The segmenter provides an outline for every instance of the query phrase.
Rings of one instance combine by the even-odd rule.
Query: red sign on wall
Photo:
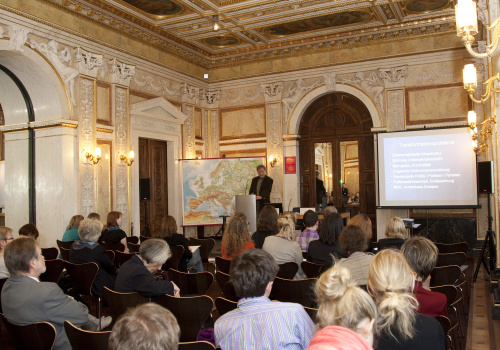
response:
[[[285,174],[296,174],[296,157],[294,156],[292,157],[285,157]]]

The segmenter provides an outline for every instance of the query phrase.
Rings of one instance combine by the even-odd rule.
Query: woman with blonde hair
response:
[[[306,277],[301,268],[301,263],[303,259],[302,251],[298,242],[294,240],[295,236],[295,226],[292,220],[285,217],[278,218],[279,233],[274,236],[270,236],[266,238],[262,249],[270,254],[278,264],[283,264],[289,262],[296,262],[299,267],[298,271],[294,277],[294,279],[304,279]]]
[[[376,254],[370,265],[369,276],[367,287],[369,292],[373,295],[378,306],[379,317],[377,322],[378,334],[378,344],[377,349],[383,350],[390,349],[398,349],[411,350],[415,349],[440,350],[445,348],[445,339],[444,332],[440,324],[432,317],[417,313],[418,302],[413,293],[415,275],[401,252],[393,249],[386,249]]]
[[[373,300],[365,291],[358,287],[349,270],[343,267],[332,267],[319,277],[315,289],[317,298],[318,308],[316,319],[318,331],[313,337],[308,348],[312,350],[318,350],[330,348],[339,349],[362,349],[367,350],[372,349],[374,333],[374,326],[377,319],[377,308]]]
[[[63,242],[70,241],[75,241],[80,239],[79,235],[78,234],[78,230],[80,223],[84,218],[82,215],[76,215],[71,218],[64,234],[63,235],[62,240]]]
[[[370,218],[365,214],[359,214],[349,219],[346,226],[351,226],[355,225],[360,227],[362,229],[366,236],[367,242],[367,247],[365,251],[368,252],[372,252],[373,248],[372,237],[372,222]]]
[[[385,249],[390,248],[401,249],[402,245],[406,242],[406,229],[403,220],[398,217],[392,217],[387,223],[385,231],[385,238],[379,240],[378,245],[379,251]]]
[[[6,267],[4,260],[4,251],[6,246],[13,240],[14,240],[13,235],[12,236],[13,231],[11,228],[4,226],[0,226],[0,279],[10,278],[10,275]]]
[[[246,217],[242,212],[237,212],[231,217],[227,223],[222,240],[221,247],[221,252],[222,258],[230,260],[233,259],[248,249],[255,248],[255,246],[251,239],[249,228],[249,224]]]

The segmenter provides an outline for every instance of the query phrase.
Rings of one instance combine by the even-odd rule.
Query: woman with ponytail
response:
[[[378,306],[378,318],[377,325],[378,333],[376,349],[383,350],[401,349],[408,350],[420,349],[433,350],[445,350],[445,337],[443,329],[435,318],[417,313],[418,303],[412,292],[415,280],[415,276],[400,250],[388,249],[380,252],[374,257],[370,265],[369,275],[367,287],[369,292],[373,295]]]
[[[319,277],[315,287],[318,306],[318,310],[316,318],[318,332],[313,336],[308,349],[313,350],[335,349],[340,350],[368,350],[372,349],[375,322],[377,318],[377,308],[371,297],[357,285],[349,270],[344,267],[332,267]]]

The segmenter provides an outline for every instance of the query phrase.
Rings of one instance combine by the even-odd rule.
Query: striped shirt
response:
[[[316,329],[315,325],[302,306],[294,303],[274,302],[263,296],[263,297],[240,299],[237,309],[229,312],[220,317],[215,323],[215,332],[216,346],[220,346],[222,350],[257,350],[302,349],[306,349]]]
[[[317,240],[319,239],[319,235],[317,231],[312,229],[305,229],[305,230],[298,234],[295,238],[295,239],[299,244],[303,253],[308,251],[309,243],[312,241]]]

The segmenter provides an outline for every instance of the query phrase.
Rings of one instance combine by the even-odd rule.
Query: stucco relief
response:
[[[342,79],[342,83],[346,83],[354,85],[364,91],[367,95],[371,97],[374,102],[381,112],[382,115],[384,111],[384,94],[385,88],[383,82],[379,78],[377,73],[368,71],[370,72],[356,72],[351,78],[347,79]]]
[[[402,66],[400,67],[391,68],[385,69],[379,69],[380,78],[382,78],[385,84],[385,88],[405,87],[405,79],[407,75],[408,71],[407,66]]]
[[[179,126],[169,124],[165,122],[154,119],[150,119],[144,116],[138,117],[131,117],[131,124],[135,130],[140,130],[153,132],[157,132],[159,131],[178,135],[180,131]]]
[[[331,74],[327,74],[323,75],[325,82],[325,84],[327,91],[332,92],[336,90],[336,74],[334,73],[329,73]]]
[[[406,83],[408,86],[419,85],[431,85],[436,83],[451,82],[455,80],[456,69],[448,63],[443,64],[427,65],[413,67],[410,69],[406,79]]]
[[[27,41],[27,37],[30,32],[28,29],[15,25],[9,25],[7,28],[9,32],[9,44],[8,49],[20,53],[24,52],[24,45]],[[3,35],[3,28],[2,33]]]
[[[311,90],[320,85],[322,85],[322,79],[316,80],[308,84],[302,79],[298,79],[289,83],[287,87],[285,93],[284,91],[282,100],[283,110],[283,116],[284,114],[283,123],[285,125],[287,125],[293,109],[296,103],[307,93]]]
[[[186,83],[185,83],[183,84],[182,85],[181,91],[182,97],[182,101],[185,102],[189,103],[198,104],[200,95],[199,92],[199,88],[194,87]]]
[[[219,90],[215,91],[205,90],[201,90],[200,93],[200,99],[203,105],[207,107],[216,108],[217,108],[219,103],[220,97],[220,92]]]
[[[129,86],[132,78],[135,74],[135,66],[134,66],[119,62],[115,57],[114,59],[110,60],[109,63],[111,78],[111,83],[114,83],[126,86]]]
[[[167,95],[173,97],[177,99],[181,99],[181,84],[165,79],[156,79],[151,75],[143,73],[141,79],[137,74],[132,78],[130,86],[140,91],[157,93],[163,96]]]
[[[203,139],[205,140],[204,147],[204,153],[205,157],[207,157],[209,153],[208,131],[208,117],[209,111],[203,108],[202,113],[202,131]]]
[[[281,100],[283,88],[283,83],[281,82],[276,82],[278,83],[265,84],[261,84],[260,87],[261,92],[264,94],[266,102],[278,101]]]
[[[89,213],[94,211],[94,165],[85,156],[86,152],[94,153],[95,149],[94,141],[94,120],[93,116],[94,106],[94,82],[87,79],[80,79],[80,104],[79,109],[80,113],[79,118],[79,127],[80,170],[81,214],[86,217]]]
[[[92,53],[84,50],[79,47],[75,48],[75,60],[78,66],[80,73],[86,75],[96,78],[98,73],[100,69],[103,65],[103,55]]]
[[[183,112],[187,117],[183,124],[184,148],[184,157],[188,159],[194,159],[196,155],[195,145],[194,140],[195,136],[194,135],[194,126],[193,122],[194,106],[190,105],[183,105]]]
[[[225,90],[221,92],[221,101],[220,103],[221,107],[232,106],[239,104],[246,104],[253,103],[251,104],[257,103],[263,100],[263,96],[260,87],[253,87],[255,88],[243,89],[239,89]]]
[[[405,125],[404,120],[405,120],[404,109],[404,99],[403,90],[396,90],[392,91],[389,91],[387,95],[388,101],[388,111],[387,115],[388,123],[388,131],[397,131],[405,129]]]
[[[127,143],[127,90],[122,88],[116,87],[115,109],[115,142],[116,154],[128,154]],[[116,190],[116,210],[120,211],[123,215],[122,228],[125,232],[128,232],[128,171],[128,167],[122,162],[116,162],[116,182],[115,186]]]
[[[211,128],[210,135],[211,139],[210,140],[211,152],[210,156],[213,157],[219,157],[219,115],[218,111],[214,110],[210,110],[210,130]]]
[[[279,158],[280,161],[276,163],[274,167],[270,167],[267,169],[269,174],[274,180],[271,195],[271,202],[281,203],[283,198],[282,188],[283,190],[283,174],[282,161],[283,163],[282,127],[280,111],[280,103],[275,103],[273,104],[267,104],[267,111],[268,120],[267,131],[267,149],[268,155]]]

